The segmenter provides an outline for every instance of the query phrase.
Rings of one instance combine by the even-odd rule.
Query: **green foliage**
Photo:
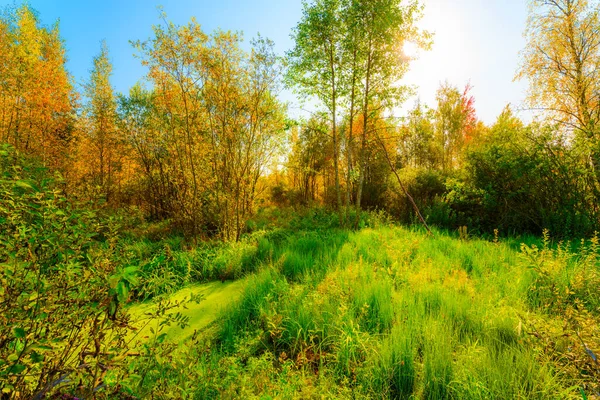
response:
[[[434,239],[415,231],[383,226],[344,234],[337,230],[302,231],[294,233],[279,229],[261,235],[258,246],[263,270],[249,279],[239,300],[223,311],[217,323],[216,339],[199,346],[201,352],[194,361],[181,361],[189,355],[179,355],[157,367],[165,373],[155,376],[156,390],[146,381],[146,393],[183,387],[190,396],[222,396],[226,394],[308,396],[317,393],[327,398],[539,398],[572,398],[576,392],[569,377],[556,370],[539,345],[529,337],[529,323],[542,315],[529,309],[532,303],[523,295],[524,285],[534,281],[514,250],[499,241],[491,243],[472,238],[460,240],[438,234]],[[284,256],[295,253],[328,258],[327,266],[302,275],[289,274],[284,267]],[[191,379],[206,379],[195,388],[184,385],[184,380],[173,365],[194,365],[183,374]],[[318,243],[328,240],[336,245],[325,245],[325,254]]]
[[[549,246],[550,240],[546,230],[542,247],[522,245],[523,262],[530,270],[529,278],[525,287],[527,300],[531,307],[543,314],[555,316],[549,320],[540,315],[528,320],[528,328],[532,336],[531,341],[536,348],[550,360],[560,365],[563,374],[580,385],[582,392],[594,395],[600,392],[600,365],[598,359],[600,352],[600,296],[598,289],[600,282],[600,248],[597,234],[588,242],[583,240],[577,253],[573,253],[567,244],[561,243],[554,249]]]
[[[367,270],[357,279],[352,288],[353,305],[356,315],[356,319],[360,326],[372,333],[388,333],[394,320],[394,312],[392,298],[392,294],[393,290],[391,280],[379,278]]]
[[[232,348],[236,341],[236,336],[258,323],[258,318],[270,300],[276,299],[282,296],[287,291],[287,287],[286,283],[278,272],[271,270],[265,270],[260,273],[251,279],[239,303],[232,307],[228,308],[224,314],[223,324],[218,336],[220,342],[227,348]]]
[[[181,236],[172,236],[154,241],[147,239],[144,235],[120,240],[117,245],[118,249],[127,259],[130,264],[135,265],[139,268],[141,281],[133,293],[135,298],[142,301],[163,295],[168,295],[190,284],[217,280],[221,281],[239,279],[248,274],[256,271],[261,261],[271,256],[267,247],[272,245],[264,231],[257,231],[252,234],[247,235],[237,242],[221,242],[217,241],[201,242],[197,245],[193,246]]]
[[[446,175],[433,169],[415,168],[405,168],[400,171],[400,177],[407,190],[415,200],[421,210],[431,223],[445,226],[448,213],[448,209],[439,210],[439,207],[443,207],[441,200],[443,195],[447,192],[445,183],[446,179]],[[390,181],[391,187],[386,194],[385,209],[398,220],[405,223],[410,223],[415,222],[416,217],[414,211],[413,206],[400,189],[396,181]]]
[[[444,325],[437,322],[432,321],[424,326],[423,337],[424,335],[423,352],[424,374],[425,385],[423,397],[429,399],[443,399],[454,398],[450,384],[453,380],[453,358],[451,336]]]
[[[404,323],[400,323],[392,329],[390,336],[385,339],[373,357],[367,361],[361,377],[365,382],[369,392],[376,398],[379,393],[382,397],[391,398],[409,398],[414,392],[417,379],[417,371],[415,346],[416,342],[416,333],[411,327]]]
[[[561,235],[569,237],[591,234],[598,221],[598,213],[585,171],[585,166],[578,157],[577,152],[565,143],[557,130],[551,127],[521,126],[511,115],[502,115],[483,144],[472,148],[466,155],[466,179],[449,180],[445,198],[451,209],[456,226],[465,225],[490,233],[495,229],[505,232],[529,232],[539,235],[545,227]]]
[[[4,145],[0,150],[0,278],[2,283],[0,294],[0,388],[5,395],[20,397],[42,396],[58,391],[71,391],[88,397],[100,385],[107,370],[120,364],[119,360],[126,351],[125,337],[128,331],[128,319],[121,306],[128,300],[129,293],[137,283],[137,268],[116,262],[118,256],[115,252],[118,228],[115,220],[101,221],[93,211],[77,207],[68,201],[60,189],[61,177],[50,177],[45,169],[25,159],[10,147]]]
[[[3,322],[0,372],[6,377],[3,389],[17,398],[41,392],[86,395],[101,387],[98,396],[185,397],[208,398],[259,396],[349,398],[573,398],[579,390],[591,397],[597,390],[598,319],[600,300],[596,289],[600,283],[597,238],[574,246],[562,243],[554,249],[545,235],[541,246],[523,245],[520,255],[503,241],[486,242],[464,232],[459,239],[436,232],[433,238],[418,230],[393,227],[384,215],[363,213],[361,231],[340,230],[337,216],[319,208],[292,215],[284,210],[261,211],[252,230],[236,243],[207,242],[194,246],[177,235],[156,241],[134,235],[120,236],[122,218],[100,218],[97,213],[73,206],[55,188],[57,183],[7,149],[2,152],[1,211],[2,239],[2,290]],[[208,295],[219,293],[220,280],[244,277],[242,293],[217,315],[215,309],[204,319],[185,311],[189,295],[172,294],[190,283],[215,280]],[[130,316],[120,307],[130,299],[153,299]],[[181,342],[168,340],[175,324]],[[125,357],[133,348],[139,357]],[[196,325],[183,329],[193,317]],[[135,334],[130,331],[147,321]]]

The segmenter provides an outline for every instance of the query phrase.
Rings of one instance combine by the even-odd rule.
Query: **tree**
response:
[[[217,179],[216,198],[218,209],[222,215],[221,230],[225,239],[239,240],[247,217],[252,214],[257,182],[262,175],[269,160],[278,148],[279,137],[284,130],[284,117],[283,108],[275,96],[277,91],[280,68],[273,50],[273,42],[260,37],[252,42],[253,48],[250,55],[240,49],[241,39],[240,35],[218,31],[212,35],[212,45],[210,49],[210,57],[211,63],[207,65],[207,79],[204,89],[204,111],[208,119],[208,129],[212,172]]]
[[[466,224],[490,233],[494,230],[540,233],[546,228],[559,235],[575,236],[591,234],[598,224],[598,208],[597,203],[586,188],[585,176],[578,165],[577,156],[556,125],[534,123],[527,125],[514,116],[510,108],[506,108],[476,146],[472,146],[465,154],[465,166],[460,181],[452,179],[447,181],[446,201],[452,210],[457,224]]]
[[[193,236],[202,231],[215,230],[226,240],[239,239],[248,216],[252,214],[257,183],[274,151],[278,148],[278,137],[284,130],[284,108],[276,97],[279,83],[280,65],[273,51],[273,43],[260,37],[254,41],[251,53],[241,50],[242,36],[236,33],[219,31],[206,35],[194,19],[185,26],[177,26],[165,20],[165,25],[155,26],[153,39],[135,44],[141,54],[143,64],[150,68],[149,79],[153,84],[153,112],[159,115],[166,160],[174,191],[172,197],[177,205],[174,214],[189,230]]]
[[[3,143],[0,148],[0,247],[2,289],[0,295],[0,389],[3,399],[34,399],[51,398],[71,393],[79,397],[91,398],[96,396],[106,374],[119,371],[134,336],[134,326],[123,306],[128,301],[130,290],[137,281],[136,267],[121,267],[121,251],[117,245],[118,226],[114,219],[104,220],[92,210],[78,207],[68,200],[61,189],[62,184],[35,158],[25,156],[9,145]]]
[[[128,96],[120,95],[118,101],[118,116],[119,129],[128,145],[133,150],[132,155],[139,170],[137,183],[140,189],[141,205],[152,219],[163,219],[173,217],[176,211],[173,204],[175,189],[170,176],[168,151],[165,136],[160,130],[163,126],[155,105],[155,94],[145,89],[138,83],[131,88]]]
[[[327,122],[328,117],[326,115],[314,114],[311,118],[300,126],[298,130],[293,133],[291,151],[286,165],[290,175],[292,187],[296,190],[296,200],[303,205],[309,205],[317,199],[318,193],[319,180],[325,181],[326,170],[330,167],[330,158],[331,139],[329,135],[329,126]]]
[[[341,211],[342,205],[339,172],[339,155],[340,151],[337,120],[342,93],[340,89],[342,82],[341,60],[342,56],[341,44],[345,34],[342,19],[341,0],[318,0],[312,4],[303,2],[303,15],[301,20],[295,28],[292,34],[295,44],[295,48],[288,53],[289,67],[287,75],[288,82],[302,95],[319,99],[328,111],[331,122],[331,133],[333,141],[333,156],[336,199],[336,203],[341,225],[342,219]]]
[[[353,39],[344,41],[346,52],[353,55],[351,59],[351,91],[354,95],[354,85],[356,81],[360,82],[359,92],[362,123],[359,157],[359,179],[355,206],[360,210],[366,168],[369,125],[373,127],[379,125],[371,121],[375,118],[385,116],[384,110],[391,110],[402,102],[409,92],[407,87],[397,84],[408,70],[409,60],[402,56],[405,42],[412,41],[425,48],[429,46],[430,35],[426,32],[421,32],[415,25],[422,12],[422,8],[417,0],[404,5],[400,0],[356,0],[347,2],[343,13],[346,17],[346,27],[351,33],[346,36]]]
[[[435,113],[435,121],[438,140],[442,148],[442,165],[444,170],[450,169],[454,167],[458,164],[461,151],[466,143],[471,140],[477,127],[477,121],[474,106],[474,99],[469,93],[471,88],[468,84],[462,93],[456,88],[446,83],[441,85],[436,94],[437,104],[437,109]]]
[[[25,5],[0,17],[0,137],[4,142],[11,143],[18,149],[38,156],[49,165],[56,168],[65,167],[66,154],[71,138],[74,117],[73,113],[76,99],[71,78],[67,72],[65,52],[57,23],[50,28],[41,26],[33,10]]]
[[[522,62],[516,78],[529,80],[528,102],[531,107],[540,108],[552,119],[562,124],[569,133],[573,133],[578,144],[584,147],[596,176],[596,186],[600,178],[600,130],[598,125],[600,121],[600,4],[586,0],[530,0],[530,12],[525,33],[527,45],[522,52]]]
[[[372,118],[385,116],[384,110],[390,110],[401,102],[407,93],[407,87],[397,84],[408,68],[408,60],[402,56],[402,48],[405,42],[410,40],[424,47],[428,46],[430,35],[416,28],[415,23],[421,14],[422,8],[417,0],[404,5],[400,0],[319,0],[313,3],[304,3],[304,15],[293,34],[295,48],[287,54],[291,65],[287,75],[288,80],[300,93],[308,97],[316,97],[325,107],[330,115],[333,144],[333,158],[338,212],[342,205],[339,172],[340,135],[337,119],[339,114],[345,111],[347,116],[346,163],[346,204],[350,203],[350,187],[353,180],[355,164],[359,166],[356,206],[360,208],[367,156],[369,126],[374,127]],[[354,141],[354,123],[359,112],[361,116],[360,147],[358,154],[358,163],[353,163]]]
[[[206,80],[207,51],[209,36],[201,30],[199,25],[193,18],[187,25],[179,26],[167,21],[164,12],[161,16],[165,24],[153,26],[154,37],[147,41],[134,43],[143,64],[149,68],[148,79],[153,85],[154,96],[153,103],[158,114],[169,165],[169,179],[176,190],[171,197],[176,222],[188,229],[192,236],[196,236],[209,218],[210,213],[204,205],[202,200],[210,197],[215,178],[211,173],[208,165],[210,157],[208,150],[209,137],[205,132],[207,123],[202,113],[202,94]]]
[[[406,123],[400,130],[401,134],[400,145],[400,154],[403,166],[422,167],[433,169],[440,165],[441,161],[441,145],[435,141],[434,110],[429,109],[418,100],[414,107],[409,113]]]
[[[110,201],[114,191],[123,156],[117,128],[117,102],[110,80],[112,73],[112,65],[109,59],[108,48],[105,42],[102,41],[100,53],[93,59],[93,67],[91,71],[89,81],[85,86],[85,94],[87,98],[87,102],[84,107],[81,123],[82,134],[80,141],[78,162],[84,164],[80,167],[82,175],[89,177],[92,185],[100,188],[101,194],[106,196],[106,200]]]

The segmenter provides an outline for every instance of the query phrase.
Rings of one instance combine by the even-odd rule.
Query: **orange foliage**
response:
[[[73,112],[76,99],[72,81],[65,67],[65,50],[59,35],[58,24],[51,28],[41,27],[33,12],[26,5],[17,10],[13,23],[8,19],[0,21],[0,76],[0,103],[2,107],[0,114],[0,138],[19,149],[36,155],[49,165],[56,167],[63,166],[65,153],[69,142],[74,118]]]

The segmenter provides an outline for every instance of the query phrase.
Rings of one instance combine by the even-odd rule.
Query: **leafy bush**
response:
[[[0,287],[0,389],[4,395],[27,398],[36,397],[40,398],[52,393],[70,391],[81,396],[91,396],[100,387],[107,371],[120,363],[120,359],[127,350],[125,340],[128,330],[128,318],[120,306],[127,301],[129,291],[137,283],[136,268],[117,262],[116,246],[119,226],[115,220],[101,221],[94,211],[72,205],[60,189],[61,180],[59,176],[51,177],[44,168],[24,158],[7,145],[0,148]]]
[[[560,243],[555,249],[551,248],[548,232],[544,230],[544,239],[542,247],[522,245],[523,262],[530,270],[529,280],[525,288],[528,302],[532,308],[557,317],[561,323],[537,317],[524,318],[531,335],[531,342],[545,357],[561,366],[561,372],[574,382],[580,382],[581,392],[596,396],[600,395],[600,318],[600,242],[597,235],[587,242],[582,240],[578,253],[572,253],[566,244]]]
[[[444,174],[438,171],[431,169],[406,168],[401,170],[399,174],[401,179],[407,190],[412,196],[424,215],[432,215],[431,209],[437,207],[446,191],[445,182],[446,178]],[[415,214],[412,205],[401,189],[396,181],[394,180],[387,192],[385,203],[386,210],[398,220],[409,224],[415,220]],[[444,222],[439,220],[439,216],[437,216],[435,223]]]
[[[458,180],[448,180],[445,200],[449,205],[455,227],[463,225],[489,233],[496,229],[506,233],[529,233],[540,234],[545,227],[562,236],[570,237],[591,234],[599,221],[598,210],[581,160],[576,150],[566,145],[554,128],[534,126],[523,127],[512,125],[501,118],[482,145],[473,147],[466,155],[465,178]]]

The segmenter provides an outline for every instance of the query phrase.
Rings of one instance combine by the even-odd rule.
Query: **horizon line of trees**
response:
[[[205,33],[194,19],[184,26],[174,25],[163,12],[150,40],[131,42],[141,62],[147,68],[146,85],[136,84],[125,94],[116,93],[110,82],[112,71],[108,47],[103,42],[81,94],[66,67],[66,55],[58,24],[45,28],[31,7],[7,8],[0,19],[0,139],[22,152],[33,155],[65,177],[64,191],[72,198],[104,202],[112,207],[138,206],[150,220],[168,220],[188,235],[238,240],[257,207],[265,204],[288,205],[326,204],[338,213],[340,226],[357,226],[362,209],[384,209],[401,221],[412,222],[415,216],[414,198],[428,222],[451,228],[466,226],[479,232],[540,232],[546,227],[564,236],[589,234],[599,227],[600,181],[600,68],[599,4],[585,0],[531,0],[526,35],[527,41],[517,78],[530,81],[528,104],[543,111],[544,121],[524,125],[508,107],[490,127],[478,120],[470,85],[461,90],[446,81],[437,91],[435,109],[416,102],[405,118],[395,118],[393,111],[413,94],[411,87],[399,83],[412,61],[403,51],[407,42],[428,50],[433,36],[417,27],[424,10],[419,0],[318,0],[304,3],[302,17],[293,31],[294,47],[282,58],[274,54],[272,41],[258,36],[249,51],[241,50],[242,36],[231,32]],[[317,102],[317,109],[307,120],[291,121],[278,95],[283,86],[293,89],[301,98]]]

